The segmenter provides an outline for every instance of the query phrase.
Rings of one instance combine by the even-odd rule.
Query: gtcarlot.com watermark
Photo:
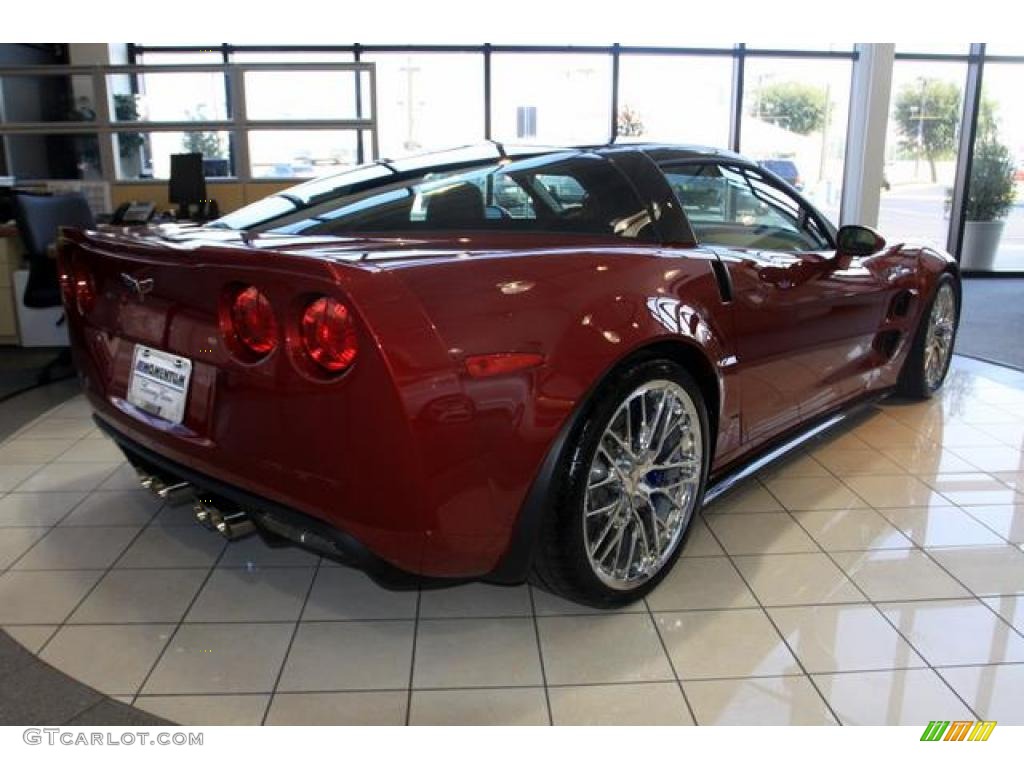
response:
[[[107,731],[89,731],[77,729],[49,728],[29,728],[23,731],[22,740],[29,745],[68,746],[203,746],[204,733],[200,732],[164,731],[155,732],[147,731],[125,731],[116,733]]]

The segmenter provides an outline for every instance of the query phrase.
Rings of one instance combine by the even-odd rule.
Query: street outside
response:
[[[940,184],[897,184],[889,191],[882,190],[878,229],[890,243],[904,238],[929,241],[945,250],[949,220],[944,211],[945,187]],[[1006,220],[995,264],[995,271],[1024,271],[1024,190],[1018,185],[1017,201]]]

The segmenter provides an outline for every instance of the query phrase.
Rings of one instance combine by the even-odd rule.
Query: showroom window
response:
[[[611,135],[611,56],[607,54],[495,53],[491,57],[492,94],[491,107],[492,137],[499,141],[513,142],[527,137],[532,142],[563,145],[606,143]],[[531,135],[519,137],[518,132],[522,127],[521,110],[525,107],[532,108]]]
[[[106,76],[111,121],[124,129],[134,123],[192,123],[225,122],[231,119],[228,91],[228,77],[220,67],[206,71],[184,72],[148,72],[110,74]],[[207,178],[234,176],[233,144],[227,131],[198,129],[194,131],[122,131],[114,135],[114,159],[119,180],[168,179],[171,154],[186,152],[202,152]]]
[[[200,150],[208,177],[261,180],[317,177],[380,157],[397,158],[490,139],[512,144],[603,144],[617,131],[617,140],[701,144],[738,149],[799,190],[835,222],[839,218],[852,73],[859,55],[851,45],[714,44],[704,48],[577,47],[488,45],[186,46],[128,44],[130,67],[111,67],[96,77],[80,68],[53,66],[53,73],[5,71],[0,85],[8,95],[26,86],[46,97],[31,103],[8,97],[0,126],[8,171],[23,177],[156,182],[166,177],[171,153]],[[1015,95],[1024,64],[1020,46],[935,44],[896,49],[878,225],[890,240],[922,240],[944,249],[951,246],[970,271],[1024,272],[1024,115]],[[369,72],[329,70],[361,61],[376,66],[375,88]],[[106,108],[97,101],[104,85],[108,95]]]
[[[843,179],[852,68],[850,59],[814,59],[811,66],[806,58],[759,57],[748,54],[745,65],[742,120],[740,134],[740,152],[773,172],[808,198],[833,222],[838,222]]]
[[[108,89],[114,96],[111,119],[122,122],[138,121],[214,123],[198,131],[185,131],[184,140],[191,146],[173,147],[169,137],[150,138],[149,134],[120,135],[115,158],[119,179],[161,178],[161,169],[169,165],[168,152],[203,151],[208,178],[226,176],[257,179],[302,178],[332,173],[370,158],[378,149],[371,129],[374,84],[368,69],[345,69],[357,59],[352,50],[267,50],[267,46],[239,47],[226,44],[190,50],[132,44],[129,54],[136,64],[167,66],[169,70],[110,75]],[[176,71],[172,68],[217,63],[218,67],[208,72]],[[242,113],[248,130],[223,132]]]
[[[153,121],[196,121],[225,120],[230,118],[227,76],[219,69],[199,72],[148,72],[132,75],[107,75],[107,89],[114,103],[113,120],[120,122]]]
[[[949,215],[955,178],[967,67],[966,61],[922,60],[896,60],[894,65],[885,153],[885,164],[878,225],[890,241],[910,239],[923,241],[942,249],[946,249],[949,226]]]
[[[243,50],[229,53],[228,60],[234,63],[322,63],[326,62],[343,63],[355,61],[352,52],[323,51],[311,51],[307,52],[295,51],[271,51],[261,50],[247,51]]]
[[[114,147],[119,180],[141,180],[148,179],[167,180],[170,175],[170,157],[174,154],[197,152],[202,154],[204,174],[207,178],[224,178],[234,176],[231,146],[231,134],[224,131],[195,130],[189,131],[120,132],[115,134]]]
[[[360,60],[376,64],[378,100],[380,156],[394,158],[483,141],[485,137],[484,124],[484,65],[482,53],[365,53]]]
[[[313,130],[250,130],[248,134],[250,163],[253,177],[258,179],[308,177],[335,173],[358,163],[358,135],[351,131]]]
[[[623,54],[620,58],[617,125],[621,140],[655,141],[701,144],[724,148],[729,145],[733,62],[732,55],[710,56],[639,55]]]
[[[967,203],[961,263],[964,269],[976,271],[1024,272],[1024,102],[1020,99],[1021,79],[1024,75],[1024,62],[1010,63],[989,62],[984,65],[980,109],[975,138],[970,180],[967,189]]]
[[[147,49],[144,45],[135,44],[131,47],[137,51],[134,55],[134,63],[145,66],[156,65],[183,65],[213,63],[222,63],[225,59],[218,43],[207,46],[195,46],[188,50],[182,45],[182,50],[168,51]]]

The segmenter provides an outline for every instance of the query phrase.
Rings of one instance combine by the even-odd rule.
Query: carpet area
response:
[[[1024,279],[1006,278],[977,278],[963,280],[963,306],[955,351],[959,354],[1005,365],[1024,371]]]

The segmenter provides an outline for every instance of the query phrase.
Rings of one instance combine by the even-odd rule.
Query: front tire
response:
[[[698,385],[684,368],[671,360],[646,360],[613,373],[597,393],[561,457],[549,503],[550,507],[535,553],[531,580],[541,587],[574,601],[600,608],[618,607],[640,599],[656,587],[677,560],[695,513],[701,508],[711,445],[705,404]]]
[[[928,399],[941,387],[950,366],[959,318],[959,296],[954,279],[950,274],[942,274],[931,299],[924,311],[911,348],[902,370],[897,388],[898,394],[915,399]]]

